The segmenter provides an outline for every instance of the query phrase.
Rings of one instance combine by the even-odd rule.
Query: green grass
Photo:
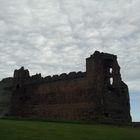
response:
[[[140,140],[140,128],[136,128],[126,127],[120,126],[122,127],[108,125],[92,124],[85,124],[67,123],[47,122],[35,121],[15,120],[6,120],[1,119],[0,122],[0,140]]]

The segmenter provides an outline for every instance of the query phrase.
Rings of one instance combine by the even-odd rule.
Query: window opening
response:
[[[111,67],[109,70],[110,74],[112,74],[113,70]]]
[[[113,78],[111,76],[110,81],[110,85],[113,85]]]

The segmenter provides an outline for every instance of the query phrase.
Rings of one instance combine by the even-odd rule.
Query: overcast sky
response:
[[[14,75],[12,70],[20,68],[21,65],[31,70],[31,74],[40,73],[44,76],[48,75],[59,74],[63,72],[78,71],[85,71],[85,58],[89,56],[96,50],[117,54],[119,63],[121,67],[121,72],[123,80],[128,84],[130,91],[132,95],[131,100],[133,102],[135,98],[140,103],[140,0],[0,0],[0,79]],[[140,121],[140,113],[138,117]]]

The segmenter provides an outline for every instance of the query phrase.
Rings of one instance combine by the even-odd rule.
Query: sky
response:
[[[0,79],[7,77],[12,77],[14,69],[18,69],[22,66],[29,69],[31,74],[40,73],[44,76],[63,73],[61,72],[80,71],[85,71],[85,58],[90,56],[96,50],[112,53],[118,56],[118,61],[121,68],[121,73],[123,81],[125,81],[129,87],[131,103],[131,113],[134,121],[140,121],[140,7],[140,0],[65,0],[0,0],[0,74]]]

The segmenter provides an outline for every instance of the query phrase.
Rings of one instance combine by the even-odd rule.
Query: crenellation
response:
[[[42,79],[41,73],[33,75],[32,74],[31,79],[34,80]]]
[[[53,75],[52,78],[53,81],[55,81],[59,80],[59,75]]]
[[[50,76],[46,76],[43,80],[46,82],[50,82],[52,79],[52,77]]]
[[[64,80],[68,79],[68,75],[65,73],[61,73],[63,74],[60,74],[59,78],[60,80]]]
[[[67,74],[68,73],[63,73],[59,75],[48,76],[44,77],[42,81],[43,83],[48,82],[52,82],[61,81],[65,80],[63,81],[68,80],[70,80],[80,78],[86,77],[86,72],[84,72],[78,71],[80,72],[71,72]]]
[[[69,79],[73,79],[76,78],[76,72],[70,72],[68,75]]]

